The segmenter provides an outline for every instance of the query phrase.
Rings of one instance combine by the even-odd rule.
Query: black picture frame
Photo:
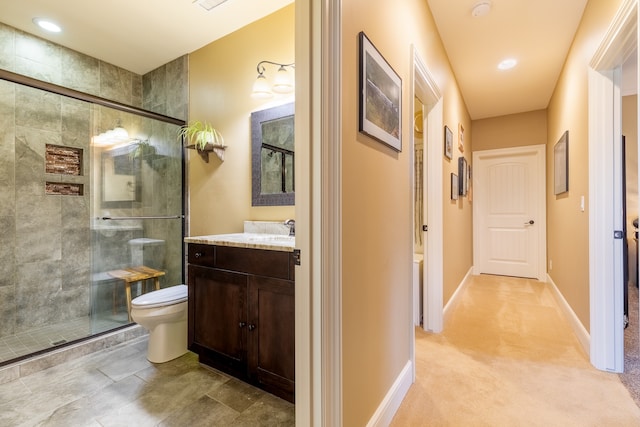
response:
[[[467,162],[465,157],[458,157],[458,174],[460,182],[459,185],[459,196],[466,196],[468,187],[468,171]]]
[[[569,188],[569,152],[568,154],[569,133],[567,129],[563,134],[556,144],[554,146],[554,194],[557,195],[567,192]]]
[[[397,151],[402,151],[401,128],[402,83],[401,79],[368,38],[364,32],[359,32],[359,131],[387,145]]]
[[[453,134],[451,130],[448,126],[445,125],[444,130],[444,156],[450,160],[453,158]]]

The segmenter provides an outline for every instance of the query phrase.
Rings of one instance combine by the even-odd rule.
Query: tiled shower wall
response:
[[[93,133],[91,106],[85,103],[0,80],[0,337],[25,331],[32,327],[89,315],[90,275],[90,206],[93,189],[91,187],[90,137]],[[0,68],[123,103],[183,119],[187,117],[187,58],[182,57],[144,76],[139,75],[54,44],[0,23]],[[62,176],[44,173],[45,143],[83,149],[83,173],[79,176]],[[84,184],[83,196],[44,195],[45,181],[60,181]]]

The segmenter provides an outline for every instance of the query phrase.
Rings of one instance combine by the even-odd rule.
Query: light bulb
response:
[[[274,83],[272,88],[274,92],[279,93],[291,93],[294,89],[294,84],[290,75],[287,71],[283,65],[278,70],[274,79]]]
[[[40,18],[33,18],[33,22],[40,27],[45,30],[51,32],[57,33],[62,31],[60,26],[50,21],[45,20]]]
[[[117,139],[118,140],[122,140],[122,141],[130,139],[127,130],[120,126],[116,126],[111,132],[113,132],[113,137]]]
[[[253,88],[251,96],[258,99],[263,99],[272,97],[273,95],[264,75],[263,74],[259,74],[256,80],[253,85]]]

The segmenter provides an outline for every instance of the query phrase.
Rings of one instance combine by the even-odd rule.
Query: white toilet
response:
[[[149,338],[147,358],[151,363],[163,363],[179,357],[187,352],[187,306],[188,288],[182,284],[162,289],[144,294],[132,300],[131,305],[131,316],[134,321],[149,331]]]

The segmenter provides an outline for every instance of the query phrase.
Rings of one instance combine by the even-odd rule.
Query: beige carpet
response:
[[[472,278],[446,319],[443,333],[435,335],[416,329],[416,361],[417,377],[391,424],[398,426],[640,426],[640,411],[616,374],[601,372],[592,367],[556,303],[548,285],[531,280],[494,276],[477,276]]]
[[[629,283],[629,324],[624,333],[624,372],[619,375],[621,381],[626,387],[637,405],[640,405],[640,329],[638,324],[640,319],[639,312],[639,302],[638,289],[633,283]]]

